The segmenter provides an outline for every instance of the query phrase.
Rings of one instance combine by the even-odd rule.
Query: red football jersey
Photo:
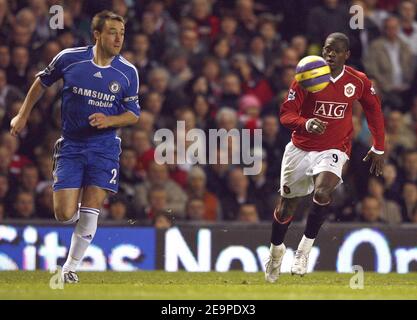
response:
[[[374,141],[373,145],[376,150],[384,151],[384,121],[380,101],[376,94],[371,82],[366,75],[346,65],[341,74],[330,82],[326,88],[316,93],[311,93],[302,88],[296,81],[293,82],[285,101],[281,106],[280,113],[280,120],[283,125],[293,131],[292,136],[292,141],[295,146],[306,151],[321,151],[331,149],[338,149],[350,155],[353,128],[352,121],[352,104],[356,99],[361,103]],[[325,132],[320,135],[308,133],[306,129],[306,121],[312,118],[317,118],[328,123]]]

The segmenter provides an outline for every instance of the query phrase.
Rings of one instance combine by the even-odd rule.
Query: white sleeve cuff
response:
[[[384,151],[380,151],[374,148],[374,146],[372,146],[370,150],[371,151],[375,153],[380,155],[384,154]]]

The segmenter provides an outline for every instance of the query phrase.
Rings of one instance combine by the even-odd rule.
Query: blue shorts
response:
[[[118,191],[119,179],[119,158],[121,151],[121,141],[119,137],[114,138],[112,137],[96,142],[79,142],[60,137],[55,144],[54,151],[54,157],[53,176],[54,180],[53,189],[55,191],[62,189],[77,188],[77,189],[89,186],[96,186],[115,193]]]

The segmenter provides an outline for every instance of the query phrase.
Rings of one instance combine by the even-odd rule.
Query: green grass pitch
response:
[[[182,300],[194,299],[215,300],[228,300],[307,299],[417,299],[417,273],[401,274],[388,274],[364,273],[364,289],[358,289],[354,290],[349,287],[350,279],[354,274],[341,274],[333,272],[314,272],[303,277],[293,276],[289,274],[282,274],[278,282],[274,284],[265,283],[262,273],[247,273],[236,271],[221,273],[212,272],[208,273],[194,273],[180,272],[172,273],[160,271],[146,272],[79,272],[80,284],[65,285],[63,290],[58,289],[52,290],[49,285],[52,274],[40,271],[29,272],[19,271],[8,272],[4,271],[0,273],[0,299],[109,299]]]

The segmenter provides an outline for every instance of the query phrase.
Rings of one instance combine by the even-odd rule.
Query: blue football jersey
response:
[[[55,56],[49,66],[37,74],[44,86],[48,87],[62,77],[64,84],[62,91],[62,101],[61,112],[63,137],[80,141],[96,140],[116,135],[116,128],[98,129],[90,125],[88,117],[94,113],[102,113],[108,116],[118,115],[128,111],[138,116],[140,112],[140,107],[138,102],[139,80],[137,69],[120,55],[115,56],[109,66],[100,66],[94,63],[93,46],[65,49]]]

